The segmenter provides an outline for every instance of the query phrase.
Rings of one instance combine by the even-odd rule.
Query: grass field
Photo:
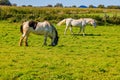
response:
[[[70,35],[70,31],[68,29],[67,34],[68,35],[63,35],[65,25],[61,26],[56,26],[57,29],[59,34],[59,41],[58,45],[54,47],[48,46],[46,46],[42,47],[43,40],[43,36],[33,35],[35,34],[30,34],[28,42],[29,44],[28,48],[24,46],[20,47],[18,45],[19,39],[21,35],[20,31],[19,30],[20,23],[8,23],[5,21],[0,21],[0,80],[120,80],[120,31],[120,27],[119,25],[113,26],[98,26],[95,29],[91,26],[87,26],[86,29],[86,36],[84,37],[81,35]],[[73,31],[77,33],[79,29],[77,28],[73,28]],[[48,40],[48,45],[50,41],[51,40]]]

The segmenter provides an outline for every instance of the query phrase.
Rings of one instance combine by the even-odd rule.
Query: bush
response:
[[[118,24],[116,25],[120,24],[120,17],[116,15],[112,15],[114,16],[108,18],[107,21],[108,23],[113,24]]]
[[[82,18],[93,18],[97,20],[98,24],[99,25],[103,25],[107,23],[110,24],[119,24],[120,22],[120,16],[115,15],[110,17],[106,19],[97,13],[103,13],[104,11],[104,9],[90,9],[92,8],[88,9],[90,8],[86,9],[74,8],[50,8],[46,7],[44,8],[28,7],[17,7],[13,6],[15,7],[8,6],[10,7],[3,6],[1,7],[0,8],[0,19],[3,20],[8,20],[10,22],[17,22],[25,20],[36,20],[40,21],[49,20],[51,22],[52,22],[56,23],[65,18],[71,18],[69,17],[77,19]],[[106,10],[105,8],[106,12],[107,13],[108,13],[112,11],[114,12],[118,12],[119,13],[120,11],[118,10],[108,9]],[[96,15],[97,14],[99,15]]]

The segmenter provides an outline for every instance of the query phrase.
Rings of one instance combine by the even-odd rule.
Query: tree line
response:
[[[4,5],[11,6],[11,4],[9,0],[0,0],[0,5]]]
[[[101,4],[97,6],[94,6],[94,5],[89,5],[89,6],[86,6],[86,8],[107,8],[107,9],[120,9],[120,6],[117,6],[117,5],[109,5],[109,6],[105,7],[105,5]],[[77,7],[76,5],[72,5],[72,6],[63,6],[63,4],[62,3],[57,3],[54,5],[49,4],[45,6],[44,7],[69,7],[69,8],[72,7],[73,8],[74,7],[74,8]],[[17,6],[17,4],[16,3],[11,4],[11,2],[9,0],[0,0],[0,5],[6,5],[6,6]],[[34,7],[32,5],[28,5],[26,6],[26,5],[22,5],[22,7]],[[42,6],[43,7],[43,6]],[[80,7],[80,6],[79,7]]]

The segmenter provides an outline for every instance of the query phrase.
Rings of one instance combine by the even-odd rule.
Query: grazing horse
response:
[[[67,30],[69,27],[71,34],[73,34],[72,27],[75,26],[80,28],[79,34],[82,30],[83,34],[83,36],[85,36],[84,32],[85,24],[86,26],[86,22],[83,18],[83,20],[79,19],[78,20],[70,18],[66,18],[68,19],[64,19],[58,23],[58,27],[59,26],[65,22],[66,23],[66,27],[64,33],[65,35]]]
[[[82,30],[83,34],[84,37],[85,35],[85,27],[87,23],[89,23],[96,27],[96,23],[95,20],[85,19],[83,18],[79,19],[75,20],[77,19],[68,18],[66,19],[64,19],[58,23],[58,27],[59,26],[65,22],[66,23],[66,27],[64,33],[65,35],[68,28],[69,27],[71,34],[73,34],[72,27],[75,26],[80,28],[79,34]]]
[[[20,29],[22,33],[22,35],[20,39],[19,45],[22,46],[22,42],[24,38],[25,42],[25,46],[28,46],[27,40],[30,32],[35,33],[33,34],[44,35],[44,44],[42,45],[47,45],[46,40],[47,42],[47,38],[48,36],[51,40],[51,44],[49,45],[53,46],[57,45],[59,37],[58,38],[58,33],[55,27],[47,21],[41,22],[31,21],[27,21],[22,24]]]

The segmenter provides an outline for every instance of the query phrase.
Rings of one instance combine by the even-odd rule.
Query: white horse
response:
[[[44,44],[42,45],[47,45],[46,40],[47,42],[47,38],[48,36],[51,40],[51,46],[53,46],[57,45],[59,37],[58,38],[58,33],[55,27],[47,21],[41,22],[31,21],[27,21],[22,24],[20,29],[22,33],[22,35],[20,39],[19,45],[22,46],[22,42],[24,38],[25,40],[25,46],[28,46],[27,40],[30,32],[32,32],[32,33],[40,35],[44,35]]]
[[[65,35],[68,28],[70,28],[71,35],[72,33],[73,35],[72,27],[75,26],[80,28],[79,34],[82,30],[83,34],[84,37],[85,35],[85,27],[87,23],[91,24],[95,27],[96,27],[96,23],[94,19],[90,19],[84,18],[86,19],[83,18],[79,19],[75,20],[77,19],[67,18],[68,19],[64,19],[58,23],[58,27],[59,26],[65,22],[66,23],[66,27],[64,33]]]

